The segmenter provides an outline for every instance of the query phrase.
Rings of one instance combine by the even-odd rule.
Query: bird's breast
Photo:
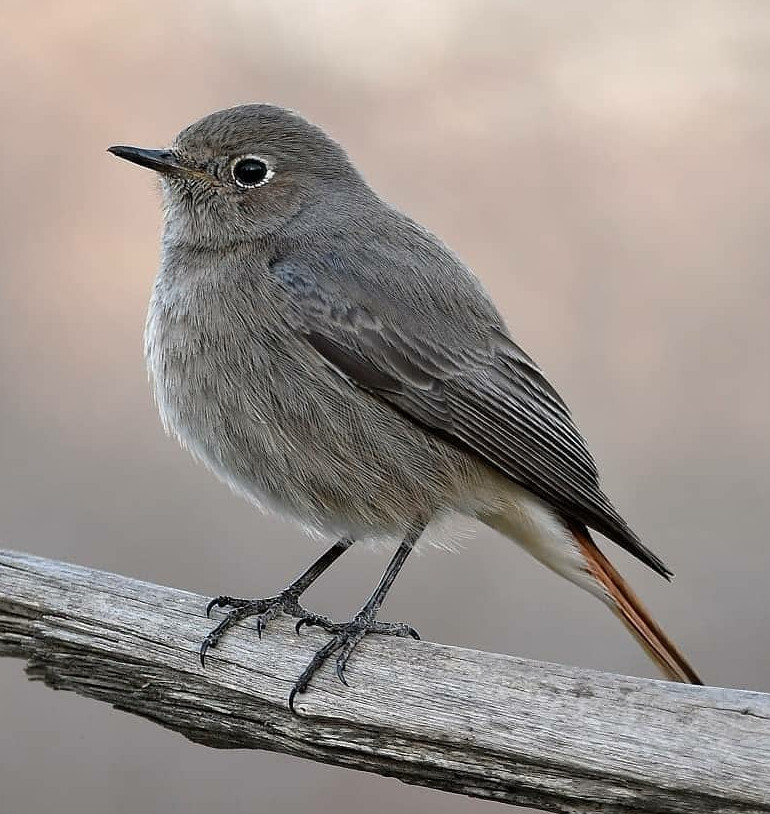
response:
[[[245,292],[208,286],[169,285],[161,276],[156,283],[149,307],[145,335],[145,353],[157,405],[166,430],[231,486],[258,501],[263,494],[266,500],[279,488],[266,473],[279,469],[284,429],[276,422],[275,407],[277,397],[273,377],[277,354],[281,353],[276,327],[276,316],[268,308],[259,320],[254,302],[245,303]]]
[[[301,336],[296,335],[282,315],[280,293],[247,293],[235,288],[171,286],[161,276],[155,286],[149,309],[145,337],[146,356],[161,417],[167,430],[229,485],[261,507],[293,517],[305,525],[330,534],[361,536],[365,533],[399,531],[407,519],[416,515],[428,517],[449,504],[473,467],[464,454],[447,447],[330,368]]]

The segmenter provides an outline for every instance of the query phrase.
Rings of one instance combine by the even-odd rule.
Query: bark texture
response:
[[[308,693],[297,698],[298,717],[289,712],[286,701],[292,685],[326,635],[309,629],[296,636],[290,619],[275,619],[260,641],[248,621],[229,634],[218,649],[209,652],[205,671],[198,662],[198,647],[213,623],[203,613],[208,598],[108,573],[9,551],[0,552],[0,655],[26,659],[28,677],[108,703],[177,731],[192,740],[212,747],[266,749],[399,778],[404,782],[556,812],[724,814],[770,812],[770,694],[685,685],[607,674],[436,644],[372,636],[360,645],[348,667],[349,688],[341,686],[328,665],[315,677]]]

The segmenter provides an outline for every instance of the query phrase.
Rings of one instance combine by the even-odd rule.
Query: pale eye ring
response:
[[[245,189],[250,189],[258,187],[268,182],[274,176],[274,171],[262,157],[255,155],[246,155],[238,158],[231,163],[230,170],[231,175],[236,185]]]

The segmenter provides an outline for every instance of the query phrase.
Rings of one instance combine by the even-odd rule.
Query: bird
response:
[[[367,634],[420,638],[410,624],[379,621],[378,612],[394,579],[428,526],[456,516],[471,517],[517,543],[544,565],[599,599],[622,621],[668,679],[700,685],[702,680],[592,538],[597,531],[668,580],[673,574],[628,525],[601,488],[596,464],[566,404],[535,361],[516,342],[481,281],[440,238],[379,197],[337,141],[294,111],[260,102],[217,111],[182,129],[168,149],[110,146],[113,155],[156,172],[160,179],[164,214],[160,264],[152,290],[145,328],[145,355],[163,427],[226,484],[264,511],[276,513],[335,543],[303,573],[275,596],[257,599],[218,595],[205,610],[220,609],[226,615],[201,643],[200,663],[237,622],[254,615],[259,636],[279,613],[297,618],[296,627],[318,626],[330,635],[294,683],[287,702],[292,711],[320,667],[333,655],[337,677],[347,685],[346,668],[354,649]],[[354,543],[379,538],[398,540],[395,553],[367,602],[346,622],[308,611],[299,601],[306,589]]]

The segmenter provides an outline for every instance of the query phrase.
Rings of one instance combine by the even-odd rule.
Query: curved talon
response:
[[[409,636],[410,636],[414,639],[419,641],[421,638],[419,632],[415,629],[413,627],[409,626],[408,631]]]
[[[328,632],[337,635],[345,626],[334,622],[326,617],[314,614],[307,614],[301,617],[295,625],[295,631],[298,635],[302,627],[305,626],[309,627],[318,626]]]
[[[200,648],[199,654],[201,666],[205,669],[205,656],[210,646],[209,642],[206,638],[203,642]]]
[[[336,662],[336,674],[340,682],[344,685],[349,686],[344,674],[345,666],[345,662],[338,658]]]
[[[222,607],[219,603],[219,597],[215,597],[214,599],[210,600],[206,607],[206,614],[207,618],[210,618],[210,614],[214,607],[217,606]]]
[[[307,687],[301,687],[298,682],[291,688],[291,692],[289,694],[289,708],[293,715],[298,715],[298,716],[302,714],[294,706],[294,702],[298,695],[304,695]]]

